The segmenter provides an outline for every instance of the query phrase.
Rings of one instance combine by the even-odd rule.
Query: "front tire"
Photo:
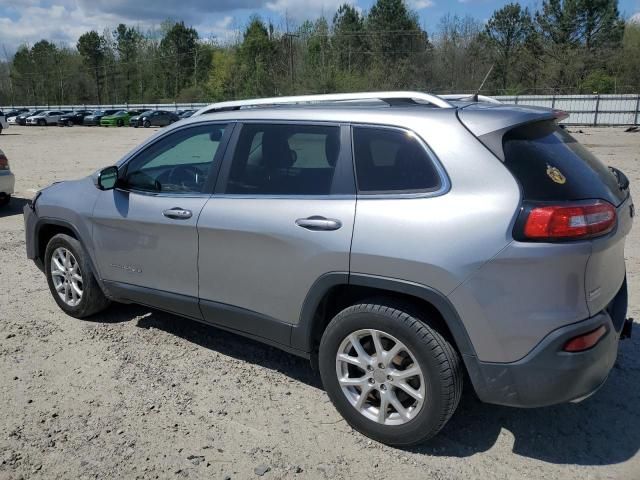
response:
[[[145,120],[143,123],[143,127],[145,128],[149,128],[150,126],[151,125],[149,120]]]
[[[335,407],[352,427],[370,438],[385,444],[404,447],[418,444],[435,436],[449,420],[458,405],[462,393],[463,372],[460,357],[448,340],[429,324],[428,319],[411,306],[383,299],[350,306],[336,315],[325,330],[320,344],[319,364],[323,385]]]
[[[110,302],[105,296],[95,278],[87,255],[79,241],[67,234],[57,234],[49,241],[45,253],[45,271],[49,288],[58,306],[69,315],[78,318],[85,318],[107,308]]]

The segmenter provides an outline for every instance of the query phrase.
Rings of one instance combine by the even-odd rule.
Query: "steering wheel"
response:
[[[193,190],[200,186],[203,180],[201,171],[195,167],[188,165],[176,165],[170,171],[167,180],[167,184],[188,188]]]

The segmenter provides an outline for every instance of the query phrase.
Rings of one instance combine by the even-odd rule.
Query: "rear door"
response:
[[[199,262],[201,307],[205,320],[272,339],[284,345],[289,341],[289,325],[298,323],[303,301],[314,283],[327,272],[348,272],[350,246],[356,205],[348,127],[334,124],[305,124],[258,122],[238,126],[227,154],[214,196],[205,206],[198,223],[200,254]],[[225,306],[232,306],[244,315],[229,315]]]
[[[121,167],[119,183],[117,189],[101,192],[93,212],[93,231],[98,267],[103,279],[125,292],[129,299],[195,317],[200,317],[198,306],[198,236],[196,227],[201,210],[209,198],[222,157],[223,150],[232,126],[224,123],[191,125],[174,131],[154,142]]]

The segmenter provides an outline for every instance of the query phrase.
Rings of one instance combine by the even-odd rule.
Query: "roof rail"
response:
[[[401,91],[390,91],[386,92],[364,92],[314,95],[288,96],[221,102],[208,105],[195,112],[193,116],[216,112],[235,110],[254,107],[299,104],[316,104],[342,102],[356,102],[360,100],[379,100],[390,105],[407,104],[423,104],[427,103],[439,108],[453,108],[454,106],[446,100],[438,96],[421,92]]]
[[[494,98],[487,96],[483,95],[469,94],[463,93],[457,94],[447,94],[439,95],[439,97],[446,100],[461,101],[465,101],[487,103],[499,104],[503,103]]]

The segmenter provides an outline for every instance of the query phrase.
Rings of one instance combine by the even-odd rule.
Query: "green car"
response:
[[[103,117],[100,122],[100,126],[114,126],[121,127],[128,124],[130,119],[130,114],[126,111],[122,110],[115,113],[115,114]]]

